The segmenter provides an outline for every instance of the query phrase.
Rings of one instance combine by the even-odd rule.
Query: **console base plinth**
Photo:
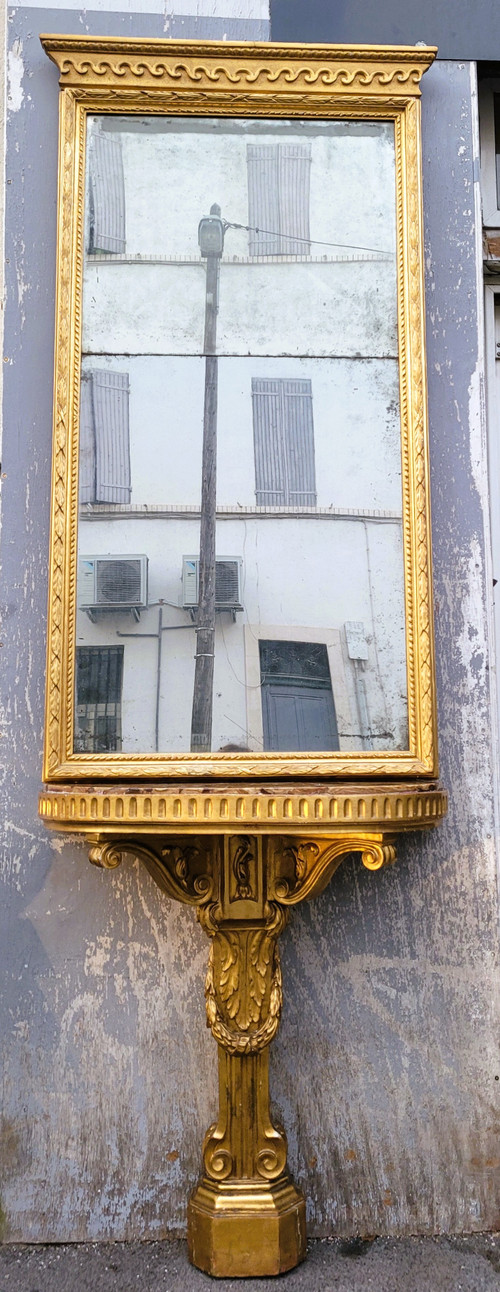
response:
[[[276,1275],[291,1270],[305,1258],[306,1251],[305,1202],[289,1176],[270,1183],[250,1180],[213,1181],[203,1177],[195,1189],[188,1203],[188,1251],[191,1262],[206,1273],[218,1277],[259,1277]]]

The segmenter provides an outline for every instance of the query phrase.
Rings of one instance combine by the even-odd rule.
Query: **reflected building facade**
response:
[[[111,132],[104,118],[90,122],[88,143],[84,310],[80,422],[80,498],[75,746],[81,751],[180,752],[189,749],[197,625],[205,359],[202,355],[207,273],[197,245],[198,222],[217,200],[226,226],[220,271],[218,320],[216,616],[213,704],[213,749],[264,751],[404,749],[408,744],[402,529],[401,451],[395,257],[394,143],[390,124],[362,122],[198,122],[158,119],[114,119]]]

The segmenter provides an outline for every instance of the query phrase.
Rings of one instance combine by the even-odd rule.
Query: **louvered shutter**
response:
[[[306,142],[301,144],[247,145],[248,202],[249,220],[249,256],[268,255],[308,255],[310,251],[310,228],[309,224],[311,144]]]
[[[311,380],[264,379],[252,379],[252,390],[256,491],[257,505],[282,506],[315,506],[317,500],[315,474],[314,435],[312,400]]]
[[[257,505],[277,506],[286,504],[285,462],[282,429],[281,400],[281,380],[252,379],[252,391],[256,492]]]
[[[122,145],[120,136],[109,132],[102,133],[96,130],[89,137],[90,232],[90,252],[124,253],[126,247],[125,236],[125,202]]]
[[[92,374],[96,464],[96,488],[95,501],[117,503],[130,502],[131,482],[129,444],[129,374],[96,369]]]
[[[315,476],[314,437],[311,381],[307,380],[282,380],[283,435],[286,455],[288,491],[288,505],[315,506],[317,498]]]
[[[92,373],[86,372],[82,373],[80,398],[79,445],[79,500],[81,504],[95,501],[95,441],[92,384]]]
[[[276,145],[261,145],[247,144],[247,159],[249,232],[249,256],[280,254],[280,239],[278,171],[278,153]]]
[[[281,254],[302,255],[310,255],[310,228],[309,223],[311,151],[309,143],[291,145],[287,144],[278,145],[278,180],[281,244]]]

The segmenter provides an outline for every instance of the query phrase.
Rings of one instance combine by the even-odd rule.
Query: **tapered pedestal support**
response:
[[[278,1029],[282,1004],[282,985],[278,941],[293,905],[322,891],[348,852],[361,851],[364,865],[375,870],[395,860],[393,837],[383,833],[344,831],[333,837],[316,839],[267,837],[238,834],[184,839],[141,838],[131,842],[97,836],[89,853],[94,864],[111,869],[119,864],[126,849],[142,859],[160,888],[179,901],[196,906],[198,919],[211,941],[205,989],[207,1022],[219,1047],[219,1117],[206,1134],[203,1149],[203,1176],[190,1198],[188,1208],[188,1243],[191,1262],[207,1273],[222,1277],[269,1276],[293,1269],[305,1256],[305,1201],[287,1172],[287,1149],[284,1129],[272,1123],[269,1105],[269,1046]]]
[[[219,1046],[219,1120],[207,1132],[203,1154],[205,1173],[191,1196],[188,1206],[188,1250],[192,1263],[209,1274],[229,1277],[274,1275],[291,1269],[304,1258],[306,1249],[305,1202],[286,1171],[286,1140],[283,1130],[272,1125],[269,1112],[268,1048],[256,1054],[230,1055]]]
[[[188,1203],[188,1235],[190,1260],[201,1269],[215,1276],[269,1276],[292,1269],[305,1256],[305,1203],[287,1172],[285,1133],[270,1117],[268,1071],[269,1046],[278,1030],[282,1001],[278,940],[293,905],[320,894],[346,855],[360,851],[363,865],[374,872],[395,861],[395,841],[398,831],[433,826],[446,810],[446,797],[435,787],[398,787],[394,790],[361,787],[354,796],[351,788],[320,797],[318,790],[292,795],[289,787],[262,792],[262,804],[254,789],[222,792],[218,801],[219,831],[212,824],[214,795],[195,798],[189,786],[172,793],[130,790],[130,798],[93,787],[86,792],[52,788],[43,794],[42,815],[60,828],[87,834],[92,863],[109,870],[119,865],[127,852],[143,860],[155,882],[170,897],[194,907],[211,944],[205,991],[208,1024],[217,1043],[219,1056],[219,1115],[204,1139],[202,1176]],[[314,819],[309,830],[297,827],[308,813]],[[192,828],[195,815],[206,823],[203,830]],[[244,834],[239,820],[250,817]],[[275,832],[260,820],[264,813]]]

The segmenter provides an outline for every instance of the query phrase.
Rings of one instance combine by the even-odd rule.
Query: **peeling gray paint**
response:
[[[441,777],[450,790],[450,816],[433,836],[403,840],[396,868],[373,875],[348,860],[320,899],[296,912],[283,941],[285,1000],[283,1025],[272,1051],[273,1096],[289,1133],[291,1167],[306,1193],[312,1234],[466,1231],[498,1227],[500,1202],[498,1005],[495,990],[498,972],[497,912],[485,558],[485,472],[479,399],[478,300],[473,221],[473,139],[469,66],[442,62],[424,80],[424,162],[429,369]],[[23,61],[23,101],[9,119],[7,165],[7,281],[3,527],[4,711],[2,959],[3,1115],[5,1236],[12,1241],[154,1238],[184,1230],[186,1196],[199,1171],[201,1139],[216,1107],[216,1049],[204,1025],[203,981],[208,945],[190,912],[163,899],[144,870],[131,861],[111,875],[89,867],[82,844],[48,835],[35,814],[41,764],[48,534],[56,188],[57,73],[39,49],[38,29],[151,36],[163,34],[163,16],[32,10],[11,12],[10,47]]]
[[[19,111],[22,105],[24,96],[24,92],[22,83],[24,71],[22,56],[22,43],[19,41],[15,41],[7,56],[7,107],[9,112]]]

